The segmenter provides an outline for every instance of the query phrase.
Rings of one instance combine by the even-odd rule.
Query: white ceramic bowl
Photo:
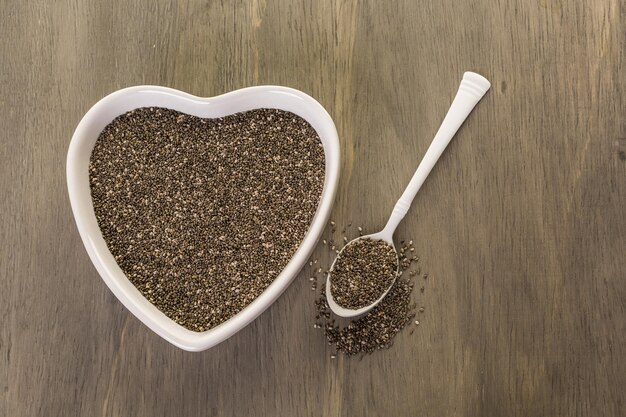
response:
[[[316,100],[298,90],[277,86],[262,86],[245,88],[212,98],[201,98],[173,89],[155,86],[136,86],[116,91],[96,103],[84,116],[75,130],[68,150],[67,169],[68,190],[72,209],[82,240],[91,260],[102,278],[118,299],[147,326],[172,344],[189,351],[199,351],[207,349],[231,336],[257,317],[276,300],[302,268],[313,250],[328,220],[338,183],[340,152],[336,128],[330,116]],[[117,264],[107,247],[96,220],[89,187],[88,168],[90,155],[100,131],[116,117],[132,109],[151,106],[170,108],[192,115],[207,118],[216,118],[243,111],[259,108],[275,108],[292,112],[307,120],[318,133],[323,143],[326,161],[324,186],[319,206],[307,234],[291,260],[275,280],[258,298],[236,315],[213,329],[203,332],[194,332],[186,329],[167,317],[146,299],[131,283]]]

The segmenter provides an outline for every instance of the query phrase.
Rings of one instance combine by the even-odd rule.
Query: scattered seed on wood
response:
[[[348,356],[359,355],[361,359],[368,354],[380,349],[387,349],[392,346],[394,337],[403,329],[415,320],[416,314],[416,303],[410,300],[414,283],[409,279],[399,276],[387,295],[374,309],[355,320],[336,319],[328,305],[325,296],[325,284],[321,283],[315,303],[317,312],[315,318],[319,328],[323,329],[329,345],[334,347],[337,351]],[[403,256],[397,256],[400,262],[398,272],[406,272],[414,260]],[[410,334],[414,332],[415,327],[411,329]],[[423,292],[423,286],[419,289]]]
[[[316,302],[316,307],[319,314],[326,322],[323,327],[328,343],[338,351],[350,356],[362,353],[371,353],[377,350],[390,348],[394,337],[412,321],[410,302],[413,284],[402,280],[397,280],[394,284],[385,298],[374,308],[363,316],[355,320],[351,321],[347,325],[339,326],[331,318],[330,312],[323,287]]]

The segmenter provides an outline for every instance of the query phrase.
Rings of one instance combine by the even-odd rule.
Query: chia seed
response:
[[[344,248],[338,256],[330,273],[331,294],[336,303],[345,308],[358,309],[369,305],[378,299],[392,284],[398,272],[398,259],[394,248],[385,241],[364,238],[353,241]]]
[[[416,303],[411,301],[415,278],[403,278],[399,277],[393,285],[384,299],[375,307],[364,315],[356,319],[345,319],[334,316],[328,305],[325,295],[325,286],[321,284],[321,288],[315,303],[316,311],[314,328],[323,329],[328,345],[332,346],[333,352],[340,352],[348,356],[372,353],[377,350],[390,348],[393,344],[396,336],[411,323],[416,323],[408,334],[413,334],[419,322],[416,318]],[[416,262],[415,257],[409,257],[399,253],[399,272],[406,271]],[[404,246],[405,251],[413,247],[412,240],[408,245]]]
[[[341,326],[337,325],[333,319],[325,318],[331,315],[325,296],[324,288],[316,302],[318,314],[326,319],[323,326],[327,340],[336,350],[349,356],[361,353],[371,353],[377,350],[391,347],[394,337],[414,319],[415,313],[411,311],[410,303],[413,283],[404,279],[398,279],[394,284],[384,299],[375,307],[361,318],[351,321],[347,325]]]
[[[133,110],[114,119],[98,137],[90,158],[89,177],[95,215],[108,248],[131,283],[155,306],[177,323],[193,331],[205,331],[222,323],[242,310],[263,292],[286,266],[305,236],[316,211],[323,188],[325,163],[323,146],[315,130],[303,119],[289,112],[272,109],[259,109],[215,119],[204,119],[164,108],[152,107]]]

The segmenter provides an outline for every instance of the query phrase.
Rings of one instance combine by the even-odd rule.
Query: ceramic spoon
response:
[[[344,317],[351,317],[366,313],[380,302],[388,292],[397,277],[397,270],[393,281],[384,293],[374,302],[364,307],[357,309],[351,309],[342,307],[335,302],[331,290],[331,279],[336,260],[345,248],[360,239],[384,240],[395,249],[393,235],[398,225],[407,213],[414,198],[430,172],[457,131],[474,107],[488,90],[491,84],[487,79],[477,73],[465,72],[457,93],[442,123],[433,140],[406,189],[396,204],[388,221],[383,230],[377,233],[360,237],[349,242],[342,249],[331,266],[326,283],[326,295],[329,306],[335,314]],[[399,261],[396,267],[399,268]]]

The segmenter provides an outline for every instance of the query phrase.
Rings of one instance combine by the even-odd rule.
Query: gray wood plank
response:
[[[169,1],[155,2],[6,0],[0,3],[0,133],[0,237],[0,416],[313,415],[532,416],[536,415],[615,416],[626,414],[626,215],[626,149],[625,4],[623,0],[517,2],[513,0],[463,2],[440,0],[382,2],[322,1]],[[178,350],[156,336],[124,309],[101,281],[83,249],[71,215],[65,184],[65,156],[72,131],[89,106],[114,89],[137,84],[166,85],[206,97],[257,83],[287,85],[314,95],[328,110],[337,124],[343,152],[341,182],[332,217],[338,224],[362,224],[370,231],[381,227],[433,137],[465,69],[481,72],[494,86],[461,129],[420,192],[397,237],[414,239],[427,279],[417,301],[426,308],[414,333],[401,333],[392,349],[359,359],[334,358],[321,333],[313,328],[314,308],[308,266],[269,310],[233,338],[206,352],[194,354]],[[329,263],[329,255],[320,243],[313,257]]]

